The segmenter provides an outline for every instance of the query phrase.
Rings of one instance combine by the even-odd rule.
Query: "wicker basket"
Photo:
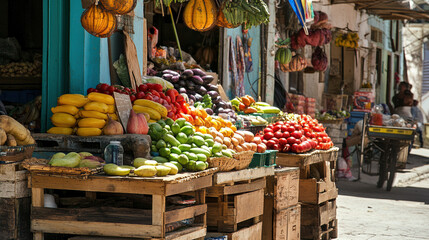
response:
[[[30,144],[32,145],[14,146],[0,146],[0,161],[4,161],[6,162],[10,161],[13,162],[22,161],[25,159],[31,158],[36,145],[37,144]]]
[[[253,151],[244,151],[246,152],[241,152],[233,155],[234,159],[236,159],[236,165],[234,169],[236,170],[240,170],[248,168],[252,160],[254,153]]]
[[[206,161],[209,163],[209,167],[212,168],[212,167],[216,167],[221,171],[226,172],[224,171],[229,171],[233,170],[236,166],[237,160],[233,158],[223,157],[213,157],[215,158],[210,158]]]
[[[74,168],[68,167],[64,167],[52,166],[48,165],[49,160],[44,159],[30,158],[32,159],[27,159],[22,163],[23,167],[33,173],[51,174],[56,175],[63,175],[86,178],[87,176],[96,174],[102,172],[103,168],[104,167],[100,167],[91,169],[87,167]]]

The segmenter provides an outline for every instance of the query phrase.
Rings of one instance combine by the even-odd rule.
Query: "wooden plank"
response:
[[[262,238],[262,222],[260,222],[258,223],[246,228],[244,228],[236,232],[228,234],[228,240],[230,239],[233,240],[261,240]]]
[[[152,198],[152,225],[161,227],[162,236],[160,237],[164,237],[165,226],[164,224],[165,204],[166,199],[165,196],[159,195],[153,195]]]
[[[32,207],[43,207],[44,205],[44,189],[42,188],[34,188],[34,187],[31,189],[32,193]],[[43,240],[44,238],[44,236],[42,232],[35,230],[32,228],[31,228],[34,233],[33,234],[33,239],[36,240]],[[33,179],[31,178],[28,180],[30,181]]]
[[[128,68],[130,80],[131,82],[131,87],[136,90],[137,90],[137,86],[138,86],[143,83],[142,82],[140,67],[138,61],[137,52],[136,47],[133,41],[127,32],[123,31],[125,37],[124,40],[124,45]]]
[[[165,193],[165,188],[163,183],[157,182],[147,182],[131,177],[114,177],[92,176],[88,177],[88,179],[68,178],[59,176],[52,176],[32,174],[31,177],[31,186],[34,188],[40,188],[55,189],[100,192],[124,193],[139,194],[158,194],[160,195]]]
[[[24,198],[0,198],[0,239],[31,239],[30,223],[29,223],[31,207],[31,197],[26,197]]]
[[[125,131],[126,133],[128,120],[129,119],[130,111],[132,108],[132,104],[129,95],[114,92],[115,103],[117,112],[118,112],[118,116],[123,126]]]
[[[256,191],[248,193],[241,194],[236,196],[234,196],[234,206],[236,210],[236,223],[242,222],[243,221],[263,214],[264,206],[263,202],[264,200],[264,191],[265,190],[261,189]]]
[[[249,192],[265,188],[266,184],[266,179],[262,178],[261,179],[257,179],[257,180],[250,183],[242,184],[238,184],[230,186],[213,186],[207,189],[207,196],[211,197],[215,197],[223,195],[229,195],[241,193]]]
[[[207,232],[206,228],[201,226],[197,226],[199,227],[193,227],[185,229],[181,231],[174,232],[167,234],[165,240],[186,240],[202,238],[205,236],[206,236]]]
[[[226,172],[221,172],[214,174],[213,180],[213,184],[216,185],[235,182],[244,181],[261,178],[264,177],[274,175],[274,167],[263,167],[259,168],[251,169],[246,169],[238,171]]]
[[[194,217],[194,223],[198,223],[198,224],[202,223],[204,227],[206,227],[207,221],[207,214],[206,195],[206,190],[204,189],[202,189],[195,192],[195,200],[197,204],[202,204],[206,205],[206,208],[204,213]]]
[[[187,219],[192,218],[196,216],[198,216],[207,212],[207,205],[205,204],[199,204],[201,205],[197,205],[180,209],[168,211],[165,214],[165,220],[164,224],[167,224]]]
[[[297,167],[294,171],[289,171],[288,174],[277,175],[276,172],[275,180],[274,193],[273,191],[274,199],[274,208],[277,210],[281,210],[297,204],[298,203],[299,189],[300,191],[299,180],[299,172]]]
[[[29,172],[21,167],[20,166],[21,162],[15,162],[17,163],[0,164],[0,182],[3,181],[8,181],[13,182],[15,181],[26,180],[27,178],[26,174]]]
[[[149,210],[126,208],[102,207],[74,208],[55,208],[33,207],[32,212],[32,219],[52,220],[67,221],[74,221],[97,222],[105,222],[127,224],[133,224],[150,225],[152,224],[151,219],[152,212]],[[157,210],[160,212],[162,211],[159,209]]]
[[[199,177],[201,178],[196,178],[186,182],[180,183],[165,184],[165,195],[168,196],[181,193],[187,192],[194,191],[212,186],[212,177],[210,174],[209,176]]]
[[[157,226],[134,224],[107,223],[101,222],[70,221],[49,220],[36,219],[31,220],[31,227],[33,231],[36,231],[50,233],[73,234],[80,235],[88,235],[107,236],[120,237],[141,238],[162,237],[162,226]]]
[[[273,226],[273,232],[272,239],[281,240],[300,240],[300,226],[301,212],[300,210],[301,208],[299,204],[294,206],[275,213]]]
[[[145,17],[143,20],[143,48],[142,65],[143,69],[142,70],[142,75],[146,77],[147,73],[148,67],[147,68],[148,62],[148,48],[147,44],[148,34],[147,24],[147,20]]]
[[[317,203],[318,201],[317,182],[317,180],[315,179],[301,179],[299,182],[299,200],[300,202]]]

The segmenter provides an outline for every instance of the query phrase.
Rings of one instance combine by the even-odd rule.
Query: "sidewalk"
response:
[[[396,187],[406,186],[412,184],[421,180],[429,178],[429,149],[425,148],[421,148],[417,149],[413,148],[408,158],[406,169],[399,170],[397,171],[393,185],[393,187],[398,186]],[[376,185],[378,180],[378,176],[371,176],[365,173],[361,173],[361,177],[359,181],[366,184]],[[353,177],[357,179],[358,173],[358,168],[354,167],[352,170]],[[340,179],[340,181],[345,181],[345,179]]]

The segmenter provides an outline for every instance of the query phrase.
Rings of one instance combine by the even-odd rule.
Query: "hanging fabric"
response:
[[[233,88],[232,94],[236,96],[231,96],[233,97],[238,96],[237,93],[238,85],[237,67],[236,60],[236,56],[235,47],[233,42],[232,37],[228,36],[229,52],[229,72],[230,78],[232,85],[232,90]]]
[[[241,97],[245,95],[244,79],[245,67],[245,59],[243,45],[240,36],[236,36],[236,54],[237,60],[236,58],[237,66],[237,75],[236,96],[237,96]]]
[[[252,38],[249,38],[248,34],[246,31],[245,33],[243,32],[244,51],[245,63],[245,71],[248,72],[252,72],[253,70],[253,63],[251,51]]]

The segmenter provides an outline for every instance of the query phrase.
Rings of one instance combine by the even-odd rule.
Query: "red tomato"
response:
[[[303,133],[307,133],[311,132],[311,129],[308,127],[304,127],[302,130],[305,132]]]
[[[160,96],[159,92],[153,89],[154,90],[149,91],[155,96],[161,97]]]
[[[302,133],[299,131],[295,131],[291,133],[291,136],[297,139],[300,139],[302,137]]]
[[[264,133],[270,132],[273,133],[273,132],[272,128],[268,128],[268,127],[264,129]]]
[[[184,102],[184,98],[180,93],[179,95],[177,95],[175,100],[177,100],[175,101],[181,103]]]
[[[288,142],[286,138],[281,138],[279,139],[279,143],[281,146],[285,146]]]
[[[281,125],[279,126],[284,125],[284,122],[282,121],[278,121],[280,122],[276,122],[275,125]]]
[[[329,141],[328,137],[323,137],[322,140],[323,143],[328,143]]]
[[[292,147],[288,144],[286,144],[283,149],[282,152],[289,152],[290,151],[290,147]]]
[[[136,96],[137,99],[143,99],[145,96],[144,92],[138,92]]]
[[[146,92],[148,90],[148,86],[145,84],[141,84],[142,85],[139,85],[138,89],[140,90],[138,91]]]
[[[150,100],[154,100],[153,99],[152,95],[147,95],[143,97],[145,98],[144,99]]]
[[[279,150],[277,151],[281,150],[281,148],[279,144],[274,144],[273,146],[273,150]]]
[[[323,143],[323,141],[322,137],[317,137],[318,144],[319,143]]]
[[[163,92],[159,92],[160,97],[164,99],[166,98],[165,94]]]
[[[266,132],[264,135],[264,139],[269,140],[274,137],[274,134],[271,132]]]
[[[131,95],[129,96],[132,103],[133,102],[136,100],[136,96],[135,95]]]
[[[90,92],[95,92],[98,90],[93,88],[88,88],[87,90],[87,94],[92,93]]]
[[[296,141],[296,139],[294,137],[291,137],[287,138],[287,140],[288,144],[293,145]]]
[[[312,138],[312,133],[310,132],[306,132],[304,135],[308,138]]]
[[[99,90],[103,91],[107,91],[107,90],[109,87],[109,85],[105,83],[104,83],[100,85]]]
[[[163,89],[162,85],[158,84],[153,84],[152,89],[158,91],[158,92],[162,92],[163,90]]]
[[[293,144],[292,145],[290,148],[291,151],[297,153],[298,151],[298,144],[295,143]]]
[[[303,136],[302,135],[301,140],[303,142],[308,140],[307,137]]]
[[[277,125],[272,128],[273,132],[276,132],[280,130],[281,128],[281,126]]]
[[[279,143],[279,139],[275,137],[274,137],[269,140],[271,140],[276,141],[274,142],[278,144]]]
[[[275,141],[271,140],[269,140],[266,145],[268,145],[266,146],[270,149],[274,149],[273,148],[276,143]]]
[[[102,83],[98,83],[100,84],[97,84],[96,89],[100,90]]]
[[[99,91],[101,92],[108,95],[112,95],[111,94],[109,91],[105,90],[106,91]]]
[[[299,124],[295,124],[294,126],[296,130],[301,130],[302,128],[303,127]]]
[[[287,129],[288,132],[291,133],[295,131],[295,128],[293,126],[289,126]]]
[[[274,137],[275,137],[279,139],[283,137],[283,133],[281,131],[277,131],[274,133]]]
[[[264,139],[263,138],[262,143],[266,145],[268,142],[268,140]]]
[[[170,104],[171,102],[171,98],[168,96],[166,96],[165,99],[167,102],[168,103]]]
[[[282,137],[287,139],[288,138],[290,137],[290,133],[286,131],[287,132],[284,132]]]
[[[287,132],[287,128],[288,129],[286,125],[282,125],[284,126],[281,126],[281,131],[283,132]]]
[[[267,127],[271,129],[275,126],[273,124],[269,124]]]
[[[295,142],[295,143],[300,144],[302,141],[300,139],[296,139]]]

